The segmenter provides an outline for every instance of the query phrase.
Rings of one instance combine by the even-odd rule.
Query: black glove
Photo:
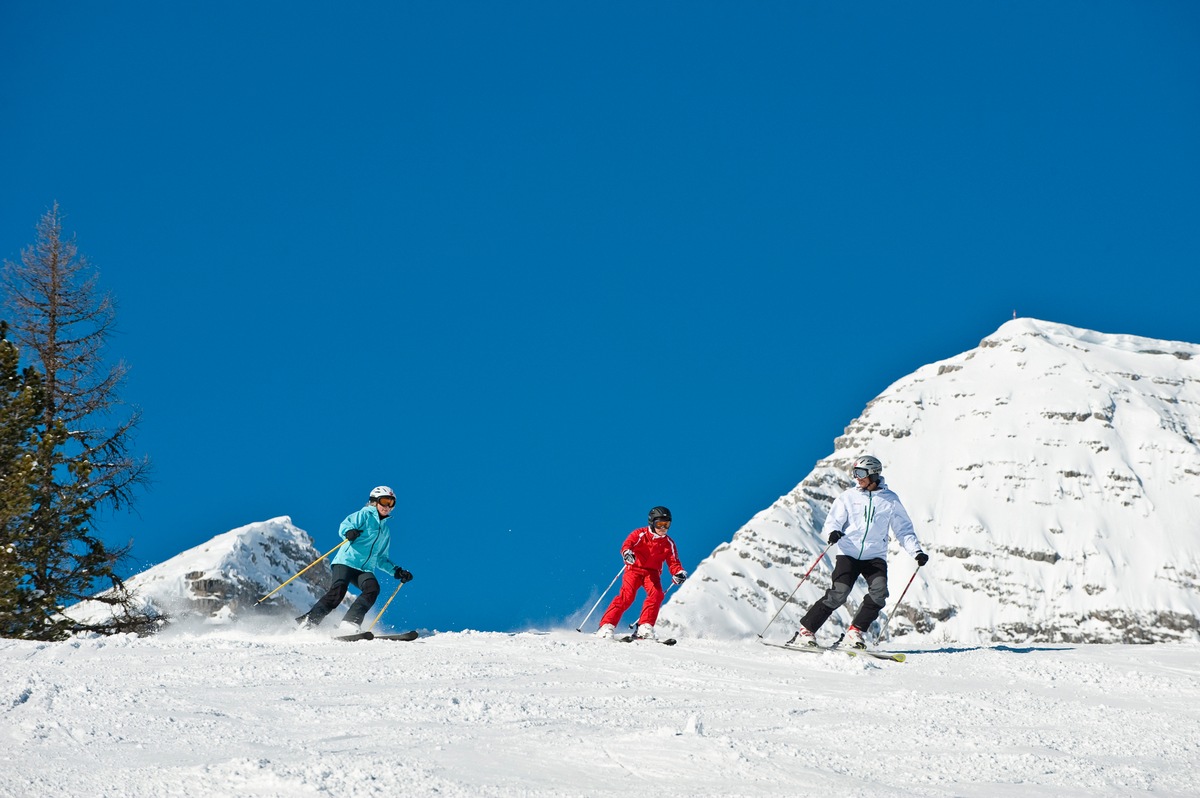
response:
[[[829,534],[828,541],[830,545],[835,544],[839,540],[844,537],[844,532],[840,531],[834,531]]]
[[[919,552],[915,557],[918,567],[922,567],[928,562],[929,558],[928,554],[924,552]]]
[[[406,570],[401,567],[397,566],[394,571],[394,578],[398,580],[403,584],[411,581],[413,577],[412,573]]]
[[[624,560],[627,564],[632,565],[636,563],[636,557],[634,553],[630,550],[626,550],[622,552],[622,556]]]
[[[352,542],[362,534],[361,530],[357,529],[351,529],[346,531],[345,536],[344,536],[346,540]]]
[[[672,579],[674,584],[678,585],[683,583],[686,579],[688,575],[686,571],[682,570],[672,575]]]

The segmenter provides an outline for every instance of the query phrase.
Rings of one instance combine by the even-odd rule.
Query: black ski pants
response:
[[[380,592],[380,585],[372,572],[361,571],[342,564],[333,564],[332,569],[333,580],[329,589],[307,614],[313,625],[318,624],[341,603],[350,585],[355,585],[360,590],[360,594],[345,615],[344,620],[357,624],[361,624],[367,612],[374,604]]]
[[[845,603],[854,584],[860,575],[867,581],[868,593],[853,619],[852,625],[863,631],[867,630],[884,608],[888,597],[887,580],[887,564],[885,559],[860,560],[844,555],[837,555],[831,580],[831,586],[822,598],[813,604],[802,619],[801,624],[814,634],[828,619],[833,612]]]

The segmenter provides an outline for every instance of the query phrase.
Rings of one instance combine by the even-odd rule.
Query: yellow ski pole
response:
[[[385,603],[370,626],[366,631],[371,631],[378,622],[387,608],[395,597],[404,583],[400,582],[398,584],[386,603]]]
[[[323,560],[339,548],[350,541],[344,540],[342,542],[308,565],[292,577],[264,596],[257,601],[256,605],[264,601],[272,595],[300,576],[312,567]]]

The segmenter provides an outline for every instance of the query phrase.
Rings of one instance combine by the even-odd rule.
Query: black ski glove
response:
[[[352,542],[361,535],[361,530],[357,529],[351,529],[346,531],[345,536],[345,540]]]
[[[922,567],[928,562],[929,558],[928,554],[924,552],[919,552],[915,557],[918,567]]]
[[[834,530],[836,531],[831,532],[828,538],[829,545],[835,544],[839,540],[844,537],[844,532]]]
[[[623,559],[627,564],[632,565],[636,563],[636,557],[634,553],[630,550],[625,550],[622,554]]]
[[[672,575],[672,579],[674,584],[678,585],[683,583],[686,579],[688,575],[686,571],[682,570]]]
[[[408,582],[413,579],[412,573],[400,567],[398,565],[394,571],[394,578],[398,580],[403,584]]]

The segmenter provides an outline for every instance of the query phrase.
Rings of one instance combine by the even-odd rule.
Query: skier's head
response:
[[[381,515],[388,515],[394,507],[396,502],[396,497],[394,492],[389,486],[378,486],[371,490],[369,497],[369,504],[375,505]]]
[[[651,509],[648,514],[649,527],[653,533],[660,536],[665,535],[671,524],[671,513],[669,509],[664,506],[656,506]]]
[[[861,488],[865,488],[873,484],[878,484],[882,474],[882,464],[879,459],[871,455],[863,455],[854,460],[851,466],[851,474]]]

